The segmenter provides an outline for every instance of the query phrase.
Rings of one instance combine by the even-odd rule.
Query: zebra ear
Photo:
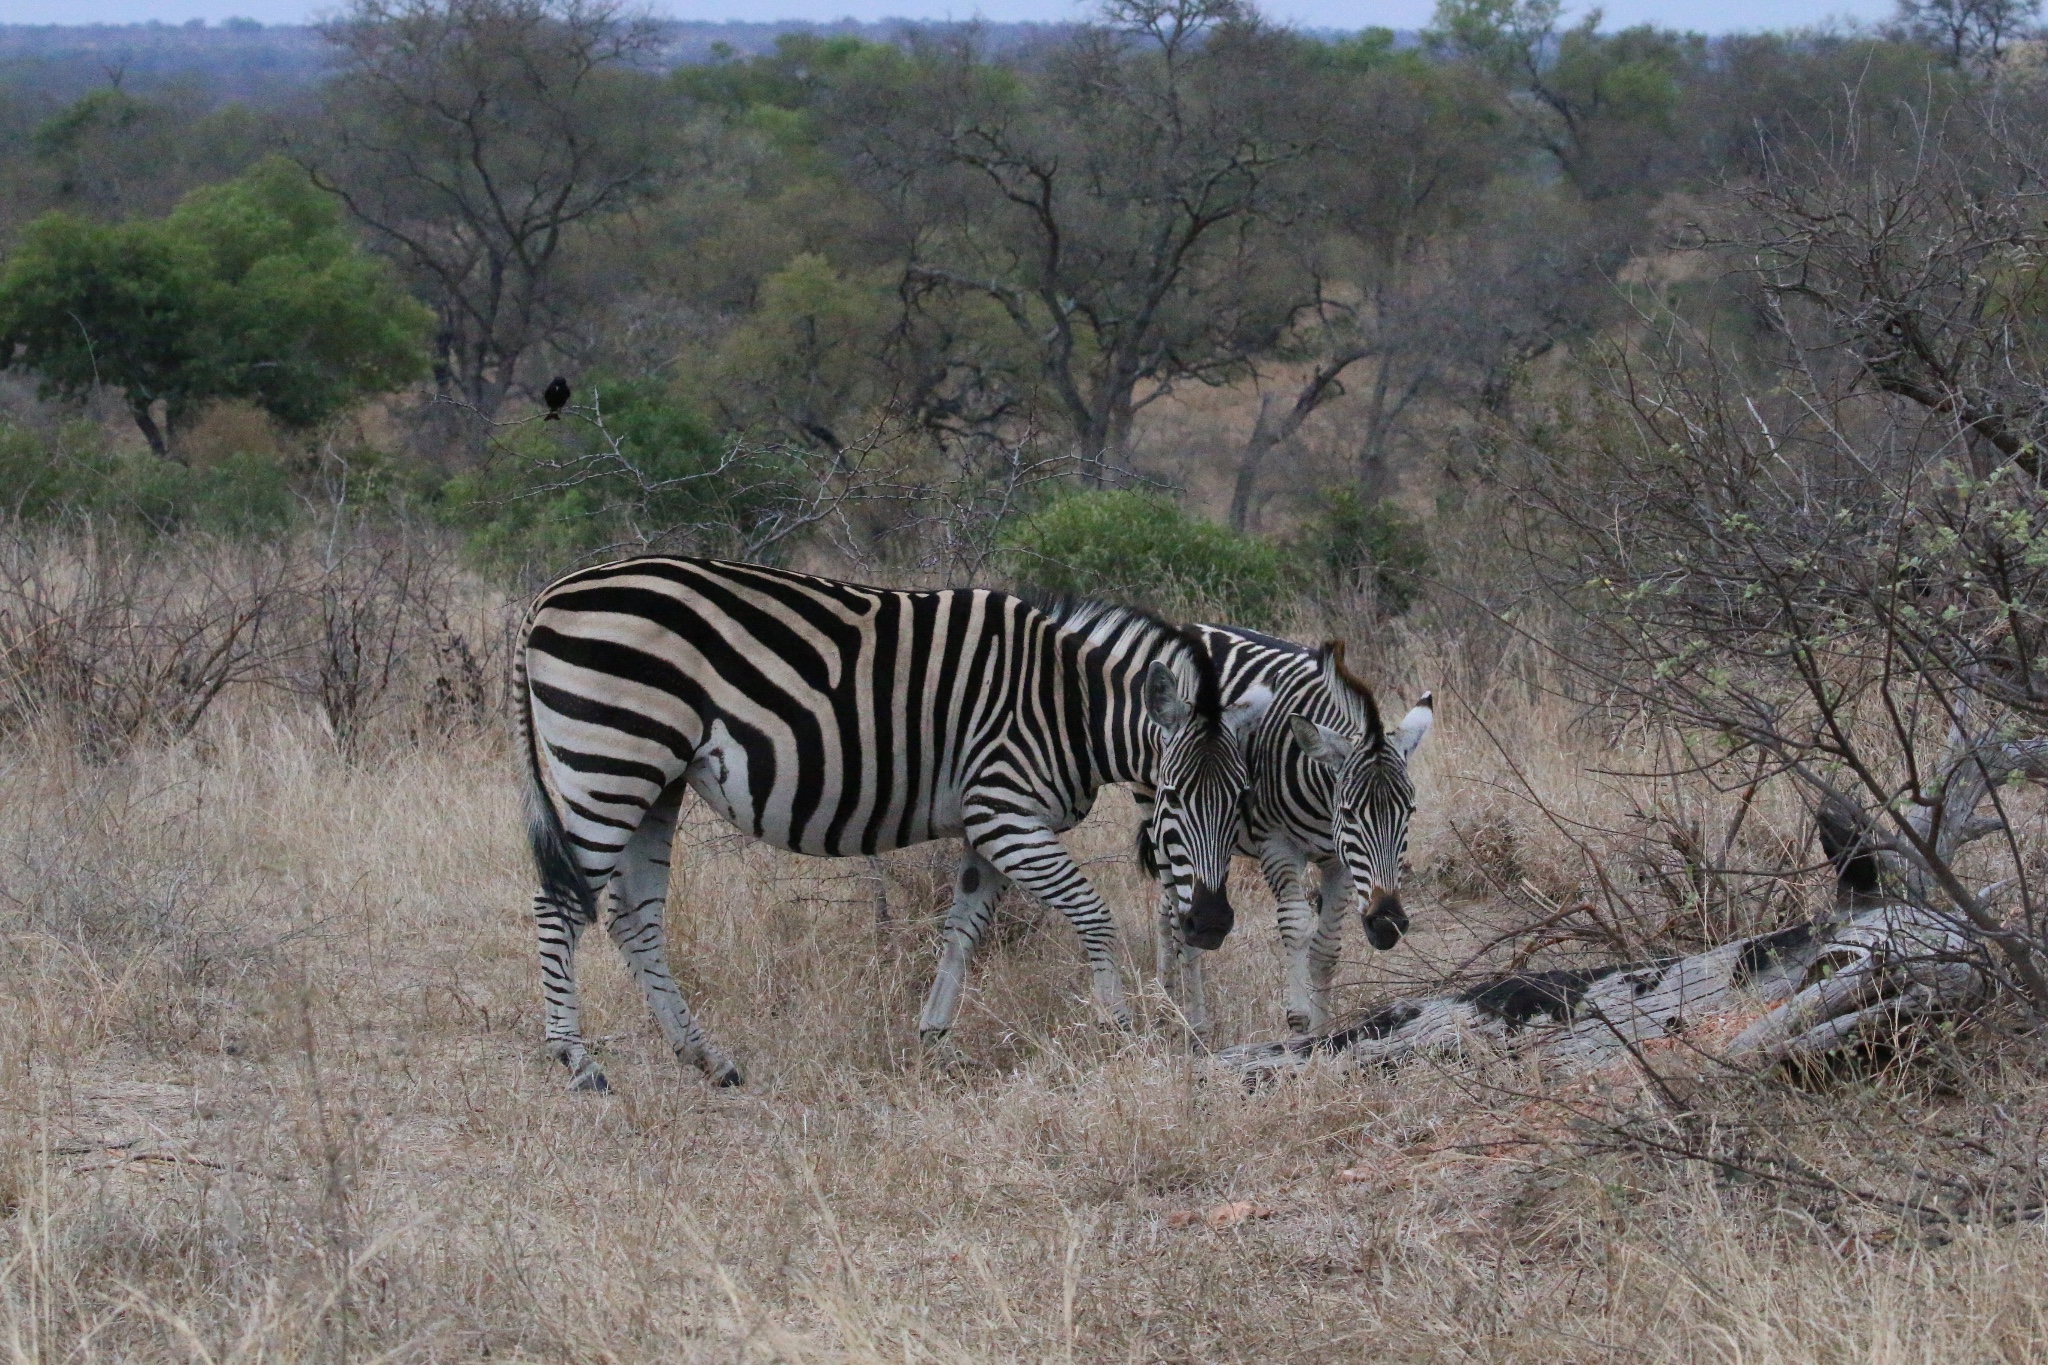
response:
[[[1296,741],[1311,759],[1333,769],[1341,769],[1356,748],[1356,741],[1334,729],[1317,723],[1304,716],[1295,715],[1288,718],[1290,729]]]
[[[1223,718],[1226,728],[1233,736],[1241,737],[1266,716],[1274,700],[1273,690],[1263,684],[1254,684],[1240,697],[1223,708]]]
[[[1321,670],[1326,690],[1343,715],[1350,728],[1370,744],[1377,744],[1384,732],[1376,701],[1367,685],[1349,670],[1345,662],[1345,644],[1341,639],[1326,642],[1320,656]]]
[[[1393,749],[1403,761],[1409,758],[1431,731],[1434,718],[1433,693],[1426,692],[1404,718],[1391,737]]]
[[[1147,671],[1143,696],[1146,713],[1155,724],[1169,736],[1176,734],[1185,726],[1192,710],[1190,703],[1182,696],[1178,681],[1169,665],[1162,660],[1154,659]]]

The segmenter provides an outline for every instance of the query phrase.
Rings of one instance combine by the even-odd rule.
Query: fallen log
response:
[[[1689,1050],[1699,1056],[1757,1064],[1832,1053],[1983,1004],[1995,985],[1971,936],[1952,916],[1905,904],[1888,904],[1732,942],[1698,954],[1625,965],[1511,973],[1439,994],[1397,999],[1342,1018],[1317,1033],[1222,1050],[1216,1060],[1252,1077],[1299,1068],[1319,1056],[1338,1056],[1360,1065],[1394,1064],[1427,1056],[1456,1057],[1479,1051],[1527,1055],[1570,1070],[1596,1070],[1650,1051]]]

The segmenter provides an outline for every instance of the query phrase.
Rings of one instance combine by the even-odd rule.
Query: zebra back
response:
[[[1061,818],[1078,819],[1106,782],[1154,783],[1161,736],[1145,712],[1145,676],[1157,659],[1191,682],[1197,721],[1220,724],[1221,684],[1209,652],[1181,628],[1134,609],[1074,600],[1037,604],[991,589],[907,591],[866,587],[763,566],[674,557],[644,557],[580,571],[545,589],[528,614],[522,657],[529,762],[561,838],[545,819],[535,822],[535,856],[559,871],[558,841],[587,873],[599,874],[637,820],[697,762],[700,788],[740,828],[779,847],[826,855],[873,853],[961,833],[959,801],[968,783],[996,781]]]

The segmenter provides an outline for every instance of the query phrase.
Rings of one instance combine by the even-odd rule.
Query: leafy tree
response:
[[[1390,501],[1369,502],[1352,489],[1340,488],[1326,492],[1317,509],[1300,530],[1296,541],[1303,553],[1341,583],[1370,584],[1380,609],[1389,616],[1405,613],[1420,595],[1420,576],[1428,569],[1430,556],[1422,528],[1414,517]]]
[[[1439,0],[1432,27],[1425,36],[1438,50],[1476,64],[1518,98],[1512,104],[1530,138],[1549,153],[1582,194],[1592,198],[1656,190],[1658,181],[1648,173],[1675,146],[1676,114],[1687,74],[1705,63],[1705,40],[1640,26],[1612,34],[1598,32],[1602,15],[1596,8],[1570,28],[1561,28],[1561,0]]]
[[[390,390],[422,373],[425,312],[396,288],[382,264],[356,248],[330,202],[291,163],[271,158],[228,183],[193,192],[165,219],[106,225],[56,211],[31,224],[0,277],[0,358],[38,374],[44,394],[81,397],[97,384],[120,388],[138,427],[158,456],[172,457],[172,435],[205,401],[246,398],[288,428],[310,428],[364,394]],[[161,426],[152,411],[160,401],[166,412]]]
[[[837,430],[875,399],[886,380],[877,372],[876,357],[886,344],[893,300],[885,289],[844,275],[817,253],[801,253],[763,283],[759,306],[726,337],[713,368],[712,394],[733,428],[772,423],[778,437],[837,451],[859,433]]]
[[[956,78],[997,90],[1015,90],[1017,75],[950,46],[922,40],[900,47],[844,36],[787,35],[770,55],[679,69],[671,79],[717,133],[712,169],[665,203],[672,243],[656,271],[657,288],[675,292],[680,317],[711,311],[730,332],[687,340],[677,349],[703,348],[704,401],[737,428],[779,427],[793,439],[817,445],[823,429],[847,437],[858,410],[881,402],[940,449],[1012,439],[1004,423],[1038,414],[1036,338],[1020,337],[1004,307],[988,295],[906,267],[923,232],[951,230],[943,172],[910,150]]]
[[[149,98],[138,97],[117,84],[92,90],[36,125],[27,139],[30,160],[37,173],[32,190],[40,207],[64,207],[103,218],[163,213],[191,188],[235,175],[261,157],[261,126],[258,117],[239,103],[209,110],[198,92],[180,88]]]

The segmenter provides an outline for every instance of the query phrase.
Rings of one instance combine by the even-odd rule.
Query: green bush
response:
[[[1420,594],[1420,578],[1430,566],[1427,543],[1420,521],[1390,501],[1367,502],[1351,489],[1327,491],[1313,516],[1303,525],[1296,542],[1304,559],[1320,567],[1327,578],[1346,585],[1370,585],[1384,615],[1405,614]]]
[[[1169,498],[1156,493],[1129,490],[1073,493],[1014,523],[1001,537],[1011,577],[1028,589],[1151,604],[1182,615],[1219,618],[1234,624],[1271,625],[1303,584],[1280,546],[1190,516]]]
[[[791,469],[773,452],[744,452],[738,458],[686,402],[654,381],[592,383],[602,414],[601,431],[577,421],[531,424],[500,446],[482,470],[451,479],[440,494],[445,517],[465,532],[472,553],[495,569],[552,571],[616,546],[671,545],[721,554],[742,547],[749,530],[790,491]]]
[[[146,453],[111,448],[97,425],[81,419],[48,431],[0,422],[0,488],[6,491],[0,513],[40,521],[76,514],[132,523],[160,532],[190,529],[229,534],[251,534],[275,530],[289,524],[298,513],[289,471],[263,453],[234,454],[202,468],[189,468]]]

